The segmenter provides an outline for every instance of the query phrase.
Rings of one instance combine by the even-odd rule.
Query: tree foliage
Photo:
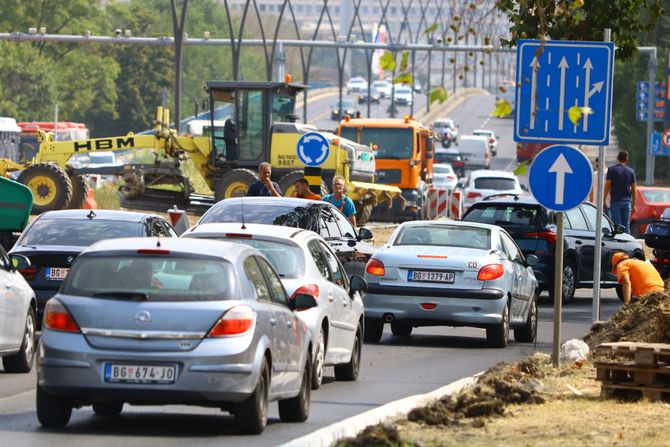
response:
[[[507,16],[512,25],[510,29],[512,38],[500,40],[503,45],[514,46],[519,39],[536,39],[602,41],[604,29],[608,28],[612,30],[612,41],[617,45],[617,58],[623,60],[630,58],[635,53],[639,40],[640,33],[651,30],[659,17],[665,13],[664,0],[497,0],[496,7]]]

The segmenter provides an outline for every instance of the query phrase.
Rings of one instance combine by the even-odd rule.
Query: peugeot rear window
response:
[[[498,225],[505,227],[523,226],[540,227],[545,226],[547,217],[543,208],[536,205],[506,205],[502,204],[498,205],[494,204],[488,205],[474,205],[463,218],[464,221],[477,222]]]
[[[142,222],[103,220],[95,219],[37,219],[21,239],[20,246],[43,246],[47,245],[72,246],[88,246],[100,240],[109,239],[145,236],[145,228]]]
[[[302,250],[298,247],[292,244],[271,240],[262,240],[255,238],[225,237],[217,237],[218,240],[244,244],[253,247],[257,249],[266,256],[281,278],[297,278],[300,273],[304,272],[304,258]]]
[[[516,182],[514,179],[494,177],[482,177],[474,179],[474,186],[476,189],[497,190],[511,190],[516,189]]]
[[[665,203],[670,202],[670,189],[664,189],[660,190],[645,190],[641,192],[645,198],[647,202],[654,203]]]
[[[319,215],[321,207],[320,205],[311,204],[304,206],[273,205],[265,202],[261,205],[254,205],[247,203],[238,202],[234,203],[227,203],[214,206],[204,214],[198,224],[211,223],[239,223],[239,222],[275,225],[280,225],[292,227],[302,228],[317,232],[319,231]]]
[[[407,245],[440,246],[457,247],[481,249],[489,249],[491,245],[491,237],[489,229],[463,226],[437,225],[429,226],[408,226],[403,229],[395,239],[393,245]]]
[[[236,281],[233,267],[229,262],[216,258],[165,256],[148,255],[131,257],[127,256],[84,256],[77,259],[62,286],[61,293],[72,295],[104,299],[147,301],[206,301],[235,299]]]

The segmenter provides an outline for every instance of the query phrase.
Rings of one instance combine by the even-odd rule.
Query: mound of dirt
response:
[[[607,322],[596,322],[591,328],[584,340],[592,351],[597,345],[602,343],[624,341],[658,343],[670,343],[670,291],[665,291],[647,296],[623,306]]]

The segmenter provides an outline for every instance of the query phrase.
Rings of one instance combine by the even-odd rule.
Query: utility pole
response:
[[[188,4],[188,0],[183,0],[183,4],[179,21],[178,18],[176,0],[170,0],[173,26],[175,58],[175,95],[174,93],[175,108],[174,121],[178,131],[181,118],[181,95],[182,73],[182,52],[185,35],[184,30]]]

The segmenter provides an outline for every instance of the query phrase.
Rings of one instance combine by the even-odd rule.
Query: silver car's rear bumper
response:
[[[253,391],[258,379],[263,354],[252,352],[247,342],[247,349],[237,353],[224,353],[210,345],[221,340],[205,340],[193,350],[184,352],[155,352],[103,350],[92,348],[81,334],[52,333],[40,340],[38,359],[38,385],[48,393],[68,399],[81,405],[109,401],[120,401],[138,405],[159,404],[180,404],[224,407],[228,403],[238,403],[247,398]],[[106,382],[104,376],[104,365],[109,362],[124,364],[149,365],[177,365],[176,380],[174,384],[127,384]]]
[[[365,306],[365,317],[388,320],[392,315],[392,321],[400,321],[417,325],[447,325],[484,327],[491,324],[496,324],[502,322],[502,313],[507,301],[503,292],[498,289],[481,289],[477,290],[455,289],[411,288],[370,285],[363,298]],[[433,309],[425,309],[422,304],[436,305]]]

